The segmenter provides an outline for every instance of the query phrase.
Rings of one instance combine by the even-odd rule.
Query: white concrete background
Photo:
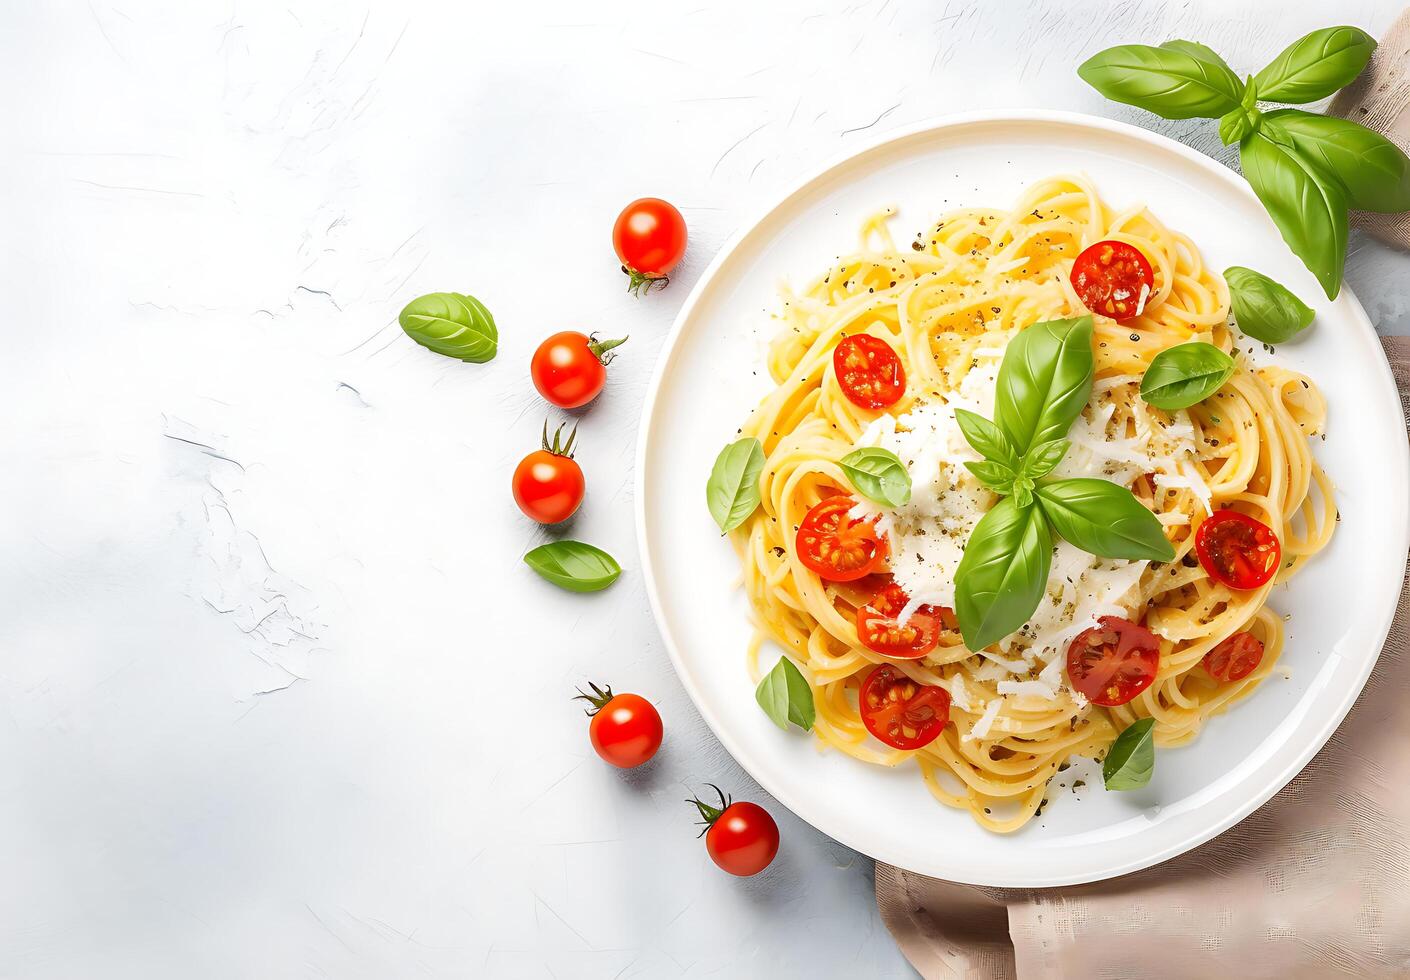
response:
[[[875,2],[829,5],[424,2],[420,3],[11,2],[0,13],[0,281],[5,301],[0,413],[0,976],[24,978],[910,976],[875,913],[870,864],[773,805],[717,746],[676,683],[645,605],[631,520],[631,463],[640,402],[667,326],[706,262],[739,222],[801,173],[883,131],[941,113],[989,106],[1056,106],[1156,125],[1152,117],[1103,102],[1073,74],[1083,56],[1110,43],[1199,37],[1251,72],[1294,36],[1335,19],[1379,31],[1396,13],[1397,0],[1352,0],[1329,12],[1291,3]],[[590,495],[572,533],[614,551],[627,570],[612,591],[583,598],[539,582],[518,559],[547,536],[516,513],[507,478],[551,412],[528,385],[527,357],[543,335],[567,327],[633,335],[579,434]],[[756,880],[732,880],[708,862],[682,798],[708,780],[772,807],[785,838],[777,864]],[[616,210],[643,193],[674,200],[690,222],[691,253],[668,291],[629,298],[608,243]],[[666,717],[667,747],[649,771],[620,774],[593,757],[571,688],[592,678],[648,695]],[[417,349],[394,325],[399,307],[421,292],[471,291],[495,312],[503,337],[498,359],[481,367]],[[1410,258],[1356,238],[1347,278],[1383,331],[1410,332]],[[1210,123],[1160,127],[1223,158]]]

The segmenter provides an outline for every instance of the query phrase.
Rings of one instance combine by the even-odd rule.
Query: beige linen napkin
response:
[[[1264,807],[1216,839],[1162,865],[1110,881],[1066,888],[1021,890],[958,885],[878,863],[875,886],[880,913],[905,956],[927,978],[1239,978],[1410,977],[1410,706],[1410,582],[1408,578],[1396,620],[1368,685],[1336,734],[1301,774]],[[1367,73],[1332,102],[1332,111],[1379,130],[1404,147],[1410,144],[1410,15],[1407,10],[1382,41]],[[1410,249],[1410,215],[1357,214],[1357,226],[1389,243]],[[1410,421],[1410,338],[1384,338],[1383,342]]]

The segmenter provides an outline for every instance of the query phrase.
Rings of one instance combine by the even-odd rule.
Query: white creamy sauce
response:
[[[967,443],[954,417],[960,407],[992,419],[996,382],[1003,348],[979,349],[958,388],[942,400],[920,404],[901,417],[881,416],[862,433],[856,447],[878,446],[896,453],[912,478],[912,499],[904,506],[889,510],[860,497],[852,515],[878,517],[877,527],[889,537],[892,574],[911,599],[899,618],[904,622],[920,604],[955,606],[954,577],[971,531],[997,499],[963,465],[981,458]],[[1148,563],[1097,558],[1063,541],[1057,541],[1045,596],[1027,625],[998,644],[999,654],[984,652],[985,661],[973,672],[976,679],[997,681],[999,694],[1020,699],[1052,700],[1065,689],[1065,654],[1074,637],[1106,615],[1132,616],[1140,602],[1139,581]],[[1058,478],[1098,477],[1127,487],[1142,474],[1152,474],[1157,487],[1190,488],[1208,509],[1209,491],[1195,471],[1194,430],[1185,412],[1174,412],[1168,425],[1136,402],[1136,435],[1112,434],[1113,390],[1139,381],[1139,376],[1120,376],[1096,381],[1090,401],[1067,435],[1073,446],[1053,474]],[[984,738],[1003,698],[972,705],[961,683],[950,693],[960,710],[983,710],[971,733]]]

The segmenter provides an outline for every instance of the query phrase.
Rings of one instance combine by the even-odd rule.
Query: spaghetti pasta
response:
[[[1271,590],[1326,544],[1336,524],[1331,485],[1312,456],[1309,440],[1323,432],[1326,405],[1309,379],[1278,366],[1256,366],[1235,347],[1238,337],[1228,323],[1229,293],[1221,276],[1206,267],[1193,243],[1139,206],[1115,211],[1081,176],[1060,176],[1032,185],[1010,211],[971,208],[949,213],[905,249],[895,246],[885,211],[863,224],[861,250],[841,259],[805,289],[783,294],[782,328],[768,350],[767,367],[776,386],[742,428],[761,442],[767,459],[760,479],[761,507],[732,534],[758,629],[749,664],[757,682],[762,641],[774,639],[801,665],[815,692],[817,739],[865,762],[893,767],[914,759],[931,794],[997,833],[1017,830],[1038,812],[1051,778],[1076,756],[1101,758],[1121,730],[1140,718],[1153,718],[1156,745],[1173,747],[1195,738],[1206,720],[1255,689],[1274,669],[1283,645],[1282,619],[1265,605]],[[1132,320],[1094,319],[1095,382],[1059,474],[1095,476],[1126,486],[1160,519],[1176,555],[1169,564],[1099,559],[1057,542],[1046,596],[1028,627],[983,651],[970,651],[952,630],[921,660],[891,660],[860,643],[855,620],[869,596],[855,584],[822,580],[797,555],[794,536],[806,513],[821,500],[851,487],[838,460],[860,446],[885,446],[904,460],[916,487],[915,498],[900,508],[880,508],[860,498],[853,513],[872,516],[889,541],[891,570],[916,601],[953,604],[953,572],[974,522],[994,498],[962,468],[953,425],[956,406],[991,415],[995,375],[1007,341],[1027,325],[1086,313],[1069,279],[1075,256],[1095,241],[1126,241],[1149,259],[1155,284]],[[1161,640],[1156,681],[1128,703],[1110,709],[1089,703],[1067,684],[1062,665],[1072,639],[1109,611],[1142,623]],[[858,686],[875,665],[884,663],[951,696],[950,722],[938,738],[916,751],[897,750],[870,736],[858,709]],[[1272,527],[1282,544],[1283,566],[1273,580],[1255,589],[1234,590],[1210,577],[1194,555],[1195,533],[1214,508],[1234,506]],[[1236,373],[1214,396],[1186,410],[1160,412],[1139,398],[1139,380],[1157,352],[1200,339],[1236,356]],[[898,402],[879,412],[860,408],[843,395],[831,360],[840,339],[861,333],[887,341],[905,366],[906,390]],[[1219,643],[1242,629],[1263,642],[1264,656],[1251,675],[1220,682],[1201,663]]]

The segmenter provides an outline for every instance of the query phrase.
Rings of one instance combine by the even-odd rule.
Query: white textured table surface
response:
[[[870,861],[826,839],[768,800],[715,744],[676,682],[645,604],[631,519],[631,466],[640,401],[669,320],[725,236],[795,177],[887,128],[966,108],[1037,105],[1155,121],[1102,101],[1073,74],[1082,56],[1111,43],[1197,36],[1249,71],[1329,15],[1285,3],[857,3],[799,11],[772,4],[388,3],[360,5],[92,2],[9,4],[0,13],[0,200],[5,356],[0,361],[0,878],[0,977],[48,978],[520,976],[593,977],[910,975],[874,911]],[[542,336],[565,327],[633,335],[579,433],[590,495],[572,533],[611,549],[627,568],[620,583],[599,596],[568,596],[535,579],[519,556],[546,537],[513,508],[507,476],[550,414],[527,382],[527,357]],[[772,807],[785,838],[777,863],[757,880],[732,880],[709,863],[682,798],[708,780]],[[676,201],[691,225],[691,253],[669,290],[639,301],[627,296],[607,239],[618,208],[643,193]],[[571,688],[592,678],[648,695],[667,719],[667,747],[649,771],[620,774],[592,756]],[[433,289],[473,292],[493,309],[503,334],[499,357],[484,367],[445,360],[414,346],[393,322],[406,300]],[[1410,258],[1356,238],[1347,278],[1383,331],[1410,332]],[[1398,3],[1339,3],[1335,17],[1378,32]],[[1164,127],[1195,146],[1222,154],[1207,122]]]

